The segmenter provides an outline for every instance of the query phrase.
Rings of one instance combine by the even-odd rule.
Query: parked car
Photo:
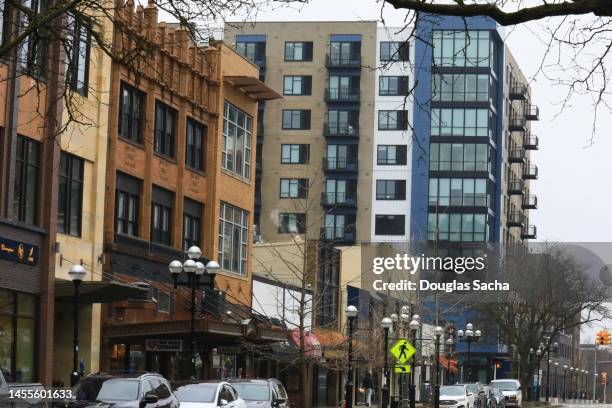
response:
[[[167,380],[159,374],[150,373],[140,374],[116,375],[100,373],[87,376],[76,385],[73,392],[73,398],[66,403],[67,408],[154,408],[179,408],[179,401],[173,393]]]
[[[28,399],[26,394],[24,399],[19,397],[22,393],[31,390],[43,390],[43,387],[41,383],[14,383],[9,371],[3,368],[0,371],[0,406],[7,406],[9,407],[18,401],[23,403],[23,406],[38,407],[47,407],[47,402],[39,398]]]
[[[487,396],[483,385],[478,382],[470,383],[464,384],[470,389],[474,396],[475,407],[480,408],[487,408]]]
[[[499,388],[495,387],[495,384],[493,384],[488,386],[487,390],[488,404],[488,408],[505,408],[505,397],[502,392]]]
[[[505,405],[509,407],[522,407],[522,398],[521,385],[519,380],[513,379],[501,379],[491,381],[490,385],[500,389],[505,397]]]
[[[214,407],[237,408],[247,408],[245,401],[240,397],[235,389],[228,382],[222,381],[210,381],[194,384],[183,385],[175,389],[175,394],[180,402],[180,408],[210,408]]]
[[[470,388],[466,385],[446,385],[440,387],[440,405],[446,408],[474,408],[475,404],[474,395]]]
[[[239,395],[245,402],[248,408],[289,408],[289,401],[286,391],[282,383],[276,379],[236,379],[228,381],[235,388]]]

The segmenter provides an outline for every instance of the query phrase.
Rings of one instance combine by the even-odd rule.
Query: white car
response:
[[[505,398],[505,403],[507,407],[522,407],[522,398],[521,385],[519,380],[513,379],[500,379],[491,381],[490,385],[500,389]]]
[[[447,408],[474,408],[475,400],[472,392],[467,385],[446,385],[440,387],[440,406]]]
[[[176,389],[174,393],[179,401],[181,408],[210,408],[214,407],[235,408],[247,408],[245,401],[239,397],[237,392],[229,383],[221,381],[216,381],[212,382],[206,382],[181,386]]]

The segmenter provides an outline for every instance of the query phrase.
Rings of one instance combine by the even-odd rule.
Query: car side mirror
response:
[[[472,396],[473,395],[472,392],[468,391],[467,394],[467,396]]]
[[[143,401],[147,404],[153,404],[158,402],[158,396],[152,393],[148,393],[144,396]]]
[[[223,406],[228,405],[228,401],[224,399],[221,399],[219,402],[219,406]]]
[[[517,389],[517,391],[521,391],[522,389],[522,388],[520,385]]]
[[[285,403],[285,399],[281,398],[276,398],[273,405],[274,407],[278,407],[282,404]]]

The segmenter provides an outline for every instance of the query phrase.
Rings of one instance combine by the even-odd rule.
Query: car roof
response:
[[[244,383],[263,384],[267,385],[275,381],[271,379],[246,379],[236,378],[234,379],[229,379],[227,380],[230,384],[235,383]]]
[[[157,373],[129,373],[127,372],[113,373],[100,372],[88,375],[83,379],[92,378],[99,378],[110,379],[114,378],[121,379],[134,379],[134,380],[142,378],[150,377],[154,377],[163,379],[164,377]]]

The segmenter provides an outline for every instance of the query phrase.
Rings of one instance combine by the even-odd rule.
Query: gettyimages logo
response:
[[[397,254],[393,257],[374,257],[372,264],[372,269],[373,273],[379,275],[389,270],[405,271],[413,275],[419,270],[426,271],[442,271],[446,272],[453,271],[457,274],[461,275],[467,271],[474,271],[472,270],[483,271],[486,267],[486,255],[479,257],[432,257],[423,255],[416,257],[405,254]]]

